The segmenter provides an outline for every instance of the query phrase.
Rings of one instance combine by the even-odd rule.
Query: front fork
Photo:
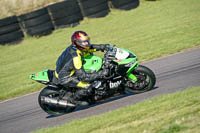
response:
[[[127,75],[128,79],[129,79],[134,83],[138,82],[137,81],[137,78],[134,74],[130,73],[128,74]]]
[[[129,79],[134,83],[136,83],[138,79],[137,78],[132,72],[133,71],[139,66],[137,62],[135,62],[129,69],[126,74],[126,75],[128,78]]]

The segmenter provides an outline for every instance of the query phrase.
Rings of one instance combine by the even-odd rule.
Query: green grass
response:
[[[186,133],[199,133],[200,129],[200,90],[199,92],[200,87],[194,87],[181,92],[179,92],[172,94],[168,94],[161,96],[139,103],[135,105],[125,107],[114,111],[99,115],[83,119],[73,121],[64,125],[60,126],[56,126],[52,128],[41,129],[35,132],[36,133],[96,133],[179,133],[177,132]]]
[[[112,10],[110,14],[105,18],[93,19],[85,19],[81,24],[74,28],[67,28],[54,31],[51,35],[39,38],[33,38],[29,37],[24,40],[21,44],[9,46],[0,46],[0,97],[0,101],[39,90],[44,86],[29,79],[29,74],[37,72],[46,69],[55,69],[55,64],[58,57],[65,48],[69,46],[72,33],[76,30],[84,30],[91,36],[91,43],[108,43],[131,50],[139,57],[140,62],[181,51],[182,50],[194,47],[200,45],[200,7],[199,0],[165,0],[153,2],[148,2],[142,0],[139,7],[135,10],[127,11]]]

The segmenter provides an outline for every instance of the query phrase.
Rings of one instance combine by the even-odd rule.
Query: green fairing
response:
[[[134,58],[131,58],[119,60],[115,60],[113,61],[120,65],[124,64],[128,64],[131,63],[131,65],[127,72],[126,73],[127,77],[135,82],[137,82],[137,77],[133,74],[132,73],[133,70],[138,67],[137,56],[135,54],[128,50],[121,48],[119,48],[135,56]]]
[[[137,56],[132,52],[126,49],[122,48],[119,49],[121,49],[129,53],[130,53],[135,56],[136,60],[137,58]]]
[[[83,67],[86,72],[91,72],[96,71],[97,72],[101,69],[102,65],[102,58],[95,56],[86,56],[88,57],[84,57],[85,65],[84,63]]]
[[[136,60],[129,69],[128,68],[127,74],[131,73],[134,69],[138,67],[138,62]]]
[[[137,77],[131,73],[134,69],[138,67],[138,61],[137,63],[138,60],[136,55],[132,52],[126,49],[120,48],[123,49],[123,50],[128,52],[135,56],[134,60],[135,58],[135,61],[132,65],[127,72],[127,76],[135,82],[137,81]]]
[[[88,56],[84,58],[85,64],[83,66],[86,72],[91,72],[96,71],[96,72],[100,70],[102,65],[102,59],[100,57],[94,56]],[[48,73],[48,69],[46,70],[44,70],[37,73],[31,74],[30,77],[31,79],[41,82],[49,82]]]
[[[133,58],[127,58],[129,59],[116,60],[112,60],[115,62],[120,65],[125,64],[127,64],[137,59]]]
[[[92,72],[96,71],[97,72],[101,69],[102,65],[103,61],[102,63],[102,58],[101,58],[97,56],[91,55],[92,56],[88,56],[84,57],[84,63],[83,67],[86,72]],[[124,59],[120,60],[112,60],[115,62],[120,65],[130,65],[130,67],[126,73],[127,77],[134,81],[135,82],[137,81],[137,77],[135,76],[131,73],[136,67],[138,67],[137,57],[135,55],[135,54],[125,49],[122,49],[134,55],[135,57],[133,58]],[[31,79],[41,82],[49,82],[48,73],[48,69],[46,70],[44,70],[34,74],[31,74],[30,77]]]
[[[44,70],[37,73],[33,74],[30,75],[31,80],[32,79],[38,81],[42,81],[49,82],[48,74],[48,70]]]
[[[120,49],[125,51],[135,56],[134,58],[131,58],[119,60],[114,60],[114,62],[116,62],[118,64],[127,64],[135,60],[136,60],[137,63],[137,56],[132,52],[126,49],[122,48],[120,48]]]
[[[138,68],[138,65],[137,58],[130,58],[126,59],[120,60],[115,60],[113,61],[119,64],[120,65],[125,64],[129,65],[127,64],[132,63],[131,66],[126,73],[127,77],[134,81],[135,83],[137,81],[137,77],[131,73],[137,66]]]

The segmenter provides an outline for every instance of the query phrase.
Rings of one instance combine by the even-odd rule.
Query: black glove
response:
[[[99,50],[103,52],[106,50],[107,51],[109,49],[110,45],[108,44],[92,44],[91,47],[91,49],[96,49],[98,52]]]
[[[104,46],[104,50],[109,51],[112,47],[111,48],[110,44],[105,44]]]
[[[108,44],[100,44],[100,49],[103,53],[105,49],[107,52],[110,47],[110,45]]]
[[[104,69],[98,72],[99,77],[103,78],[104,77],[108,75],[109,73],[109,69]]]

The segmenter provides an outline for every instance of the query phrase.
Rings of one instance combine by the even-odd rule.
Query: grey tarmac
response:
[[[79,108],[71,113],[56,117],[50,116],[42,110],[40,108],[37,102],[38,92],[33,94],[13,99],[0,103],[0,133],[25,133],[37,130],[37,129],[51,127],[57,125],[63,124],[69,122],[73,120],[84,118],[100,114],[114,110],[128,105],[132,105],[147,99],[160,95],[171,93],[173,93],[177,91],[181,91],[189,87],[200,86],[200,47],[190,49],[179,53],[157,59],[143,63],[141,64],[148,67],[154,71],[157,78],[157,82],[154,89],[145,93],[132,95],[130,94],[109,100],[105,102],[94,105],[89,107]]]

